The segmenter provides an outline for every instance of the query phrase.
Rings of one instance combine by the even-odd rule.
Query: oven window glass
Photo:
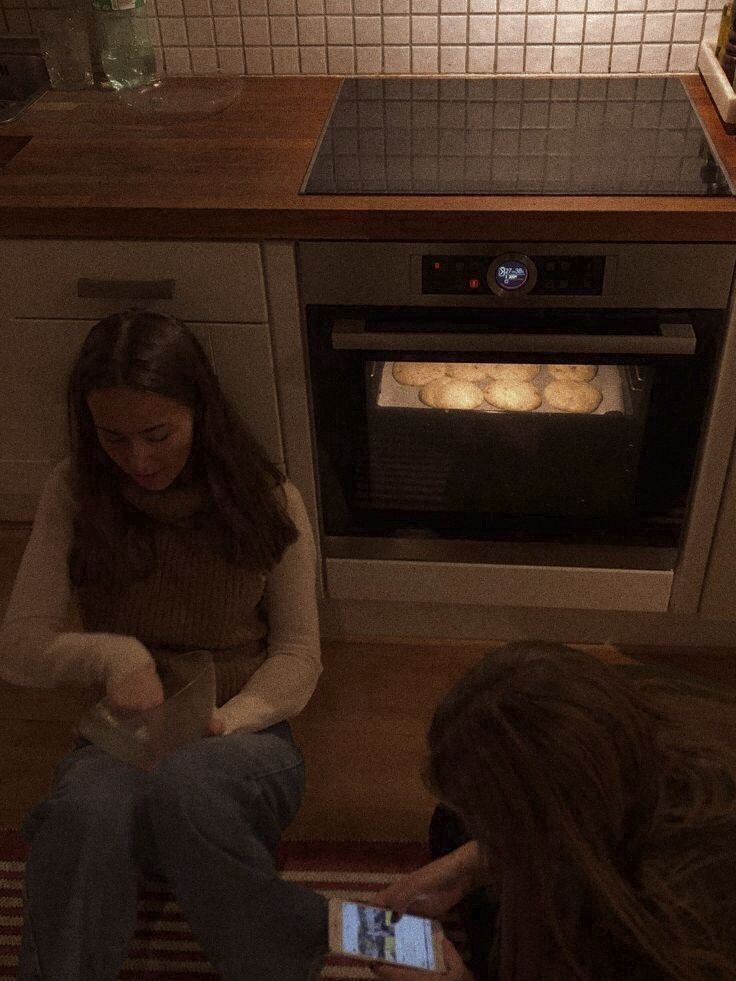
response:
[[[675,548],[681,534],[720,335],[718,317],[711,312],[691,312],[678,318],[693,326],[694,348],[687,356],[643,357],[608,355],[575,359],[567,352],[515,355],[503,352],[422,351],[365,351],[335,347],[332,329],[346,311],[314,309],[309,324],[310,369],[323,533],[328,536],[619,545]],[[635,328],[641,335],[654,334],[653,315],[616,312],[608,318],[594,315],[604,332],[616,337]],[[422,312],[416,326],[442,322]],[[553,317],[545,311],[545,329]]]

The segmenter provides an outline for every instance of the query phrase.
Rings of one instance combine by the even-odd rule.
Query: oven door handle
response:
[[[332,347],[337,350],[490,353],[503,352],[584,355],[630,355],[681,356],[694,354],[696,347],[696,337],[691,323],[659,323],[657,335],[595,335],[488,333],[424,333],[407,331],[381,332],[366,330],[366,321],[357,319],[336,319],[332,326]]]

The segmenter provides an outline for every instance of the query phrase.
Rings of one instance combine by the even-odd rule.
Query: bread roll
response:
[[[540,366],[535,364],[494,364],[488,364],[488,373],[493,380],[516,381],[531,381],[540,372]]]
[[[553,381],[544,388],[544,396],[549,405],[562,411],[574,413],[593,413],[598,407],[602,399],[602,394],[600,390],[586,382],[570,381]]]
[[[395,380],[401,385],[422,386],[445,375],[445,364],[428,362],[393,362],[392,373]]]
[[[542,398],[538,390],[530,381],[520,381],[497,380],[490,383],[483,391],[484,398],[490,404],[499,409],[507,411],[531,411],[541,406]]]
[[[550,364],[548,368],[549,373],[554,380],[566,380],[584,382],[590,381],[597,374],[598,368],[596,365],[583,364]]]
[[[491,366],[487,364],[467,363],[446,363],[446,375],[452,378],[465,381],[476,382],[487,379],[490,375],[489,370]]]
[[[431,381],[420,390],[419,395],[422,402],[431,407],[447,409],[474,409],[483,403],[483,396],[479,388],[470,382],[456,380],[445,377]]]

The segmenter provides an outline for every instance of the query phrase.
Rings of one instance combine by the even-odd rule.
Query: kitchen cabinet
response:
[[[736,621],[736,447],[732,456],[719,511],[715,533],[706,571],[704,585],[700,603],[699,612],[703,617]]]
[[[68,452],[66,409],[66,379],[86,333],[98,319],[127,307],[146,308],[179,316],[192,328],[208,355],[225,392],[275,463],[284,463],[266,301],[259,246],[255,244],[1,241],[0,258],[7,278],[0,294],[0,339],[3,367],[0,377],[0,520],[30,520],[44,482],[53,465]]]

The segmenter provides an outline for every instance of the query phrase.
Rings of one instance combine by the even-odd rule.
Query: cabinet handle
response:
[[[99,280],[82,278],[77,281],[77,296],[81,298],[102,299],[172,299],[174,295],[175,280],[169,279],[148,281],[122,280]]]

